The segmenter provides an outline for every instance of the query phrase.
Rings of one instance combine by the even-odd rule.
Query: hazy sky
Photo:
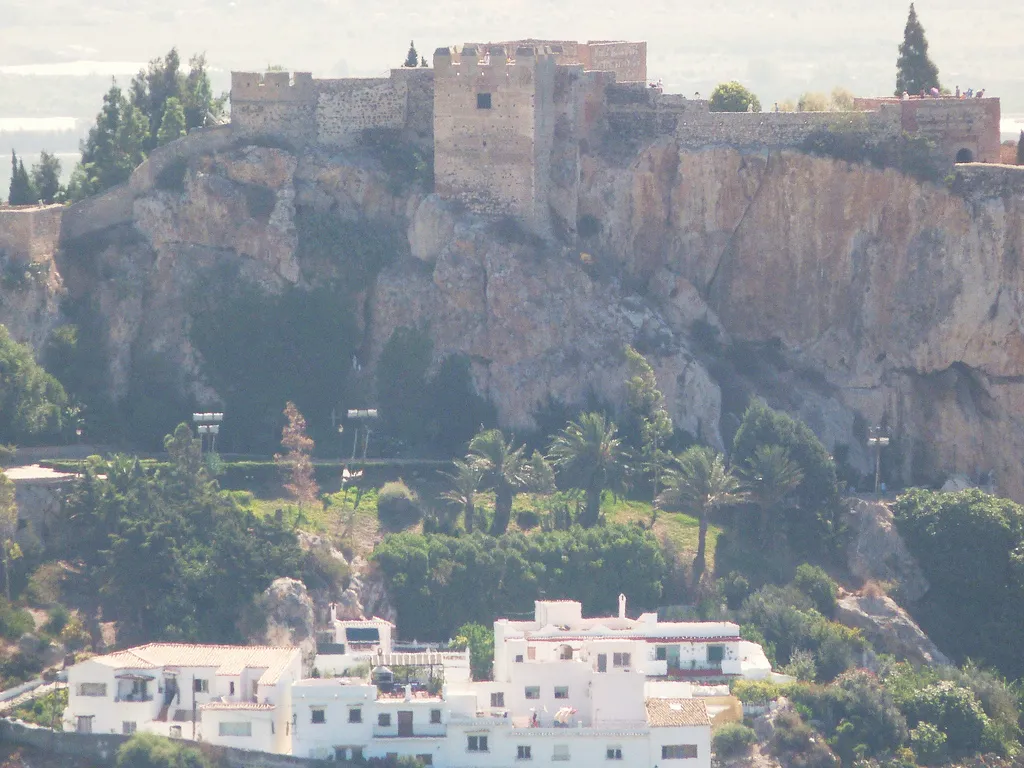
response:
[[[766,103],[841,85],[859,94],[889,93],[893,89],[895,57],[909,5],[889,0],[833,0],[827,3],[788,0],[755,2],[751,0],[614,2],[603,0],[513,0],[470,3],[443,0],[185,0],[169,3],[164,0],[0,0],[0,65],[21,65],[85,59],[108,61],[144,61],[177,44],[183,54],[204,50],[213,67],[258,70],[271,63],[314,72],[318,76],[377,75],[402,62],[410,38],[427,57],[436,46],[522,37],[648,40],[650,77],[662,79],[668,91],[707,94],[717,82],[737,78],[753,88]],[[1004,113],[1024,113],[1024,3],[1019,0],[919,0],[916,5],[945,85],[980,88],[1003,98]],[[61,115],[61,98],[50,97],[45,108]]]

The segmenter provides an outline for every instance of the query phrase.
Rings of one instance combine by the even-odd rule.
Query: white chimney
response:
[[[626,597],[624,594],[620,594],[618,599],[619,609],[618,617],[621,619],[626,619]]]

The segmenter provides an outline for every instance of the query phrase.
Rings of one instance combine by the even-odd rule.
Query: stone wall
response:
[[[245,138],[272,137],[300,145],[312,139],[315,134],[315,118],[316,96],[311,73],[266,72],[260,73],[232,72],[231,105],[231,127],[236,136]]]
[[[6,256],[7,260],[15,260],[24,263],[49,260],[56,249],[59,240],[61,217],[63,206],[59,205],[33,206],[0,207],[0,253]]]
[[[579,62],[588,70],[614,72],[617,82],[639,82],[647,84],[647,42],[606,41],[590,41],[579,46]]]
[[[912,98],[905,100],[890,98],[856,98],[854,110],[899,111],[902,130],[933,140],[950,163],[968,161],[1000,163],[1000,102],[998,98],[966,99],[944,98]]]
[[[316,80],[316,143],[332,146],[348,145],[357,139],[362,130],[370,128],[388,128],[399,129],[404,128],[408,93],[405,80],[394,81],[390,78],[359,79]]]
[[[1024,198],[1024,166],[975,163],[956,165],[953,186],[953,191],[969,200],[978,201],[999,197],[1017,197]]]
[[[797,146],[813,132],[820,129],[853,128],[867,130],[878,141],[898,138],[901,129],[899,112],[887,110],[873,113],[847,112],[843,113],[815,112],[791,113],[730,113],[684,110],[678,120],[676,136],[682,146],[692,148],[712,146],[730,146],[746,148],[781,148]]]
[[[58,732],[5,719],[0,719],[0,742],[31,747],[57,755],[78,757],[97,761],[100,765],[114,767],[117,750],[131,737],[118,734],[86,734]],[[221,747],[200,743],[184,741],[187,745],[197,747],[216,763],[231,768],[310,768],[322,764],[321,761],[284,755]],[[336,761],[332,763],[342,768],[354,768],[354,764],[347,761]]]
[[[434,54],[435,90],[434,112],[435,190],[443,197],[460,200],[473,210],[487,214],[510,214],[533,220],[537,211],[547,209],[544,189],[538,186],[540,155],[550,157],[554,118],[552,113],[555,59],[549,54],[524,45],[513,51],[494,45],[488,52],[466,47],[456,59],[448,49],[439,49]]]

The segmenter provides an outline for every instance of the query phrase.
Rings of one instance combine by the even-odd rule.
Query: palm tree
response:
[[[693,565],[693,587],[697,586],[704,571],[706,558],[706,539],[710,516],[716,508],[742,502],[746,498],[739,481],[726,466],[723,455],[710,448],[701,446],[692,446],[675,458],[676,467],[668,477],[666,490],[658,497],[662,504],[670,509],[677,509],[697,517],[699,522],[698,550]]]
[[[495,493],[495,514],[490,531],[492,535],[499,535],[506,532],[510,521],[512,504],[515,494],[527,486],[529,479],[529,468],[525,453],[525,444],[514,448],[511,440],[506,441],[500,429],[487,429],[475,435],[470,442],[467,461],[476,465],[483,471],[485,487],[493,489]]]
[[[739,472],[751,501],[757,506],[760,514],[760,533],[763,544],[768,532],[769,515],[772,510],[778,508],[784,501],[803,481],[804,473],[798,464],[790,458],[788,450],[778,445],[761,445],[756,448]]]
[[[483,481],[484,470],[478,463],[467,460],[457,459],[453,461],[454,471],[450,473],[445,473],[452,483],[451,488],[441,494],[442,498],[459,505],[463,508],[466,531],[471,533],[474,528],[475,511],[474,500],[475,495]]]
[[[585,498],[585,506],[582,524],[586,527],[595,526],[599,521],[601,495],[607,489],[617,494],[624,493],[628,485],[628,467],[629,453],[618,436],[616,425],[608,420],[600,412],[583,413],[577,421],[569,423],[553,442],[549,450],[549,457],[560,474],[566,477],[573,487],[583,491]]]

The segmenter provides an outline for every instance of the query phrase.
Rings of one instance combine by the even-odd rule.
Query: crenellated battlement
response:
[[[315,96],[314,81],[311,72],[298,72],[294,73],[273,71],[263,73],[249,72],[231,72],[231,94],[232,102],[242,101],[287,102],[307,101]]]

